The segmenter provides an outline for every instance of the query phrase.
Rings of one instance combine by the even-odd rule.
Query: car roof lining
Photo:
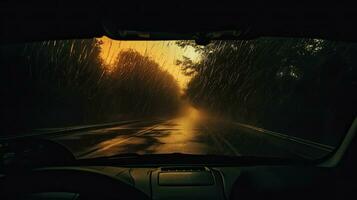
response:
[[[169,4],[148,2],[123,3],[119,6],[103,3],[99,6],[95,4],[77,2],[76,4],[65,1],[57,1],[34,3],[15,3],[8,1],[0,4],[0,43],[27,42],[45,40],[56,40],[101,37],[105,35],[115,39],[129,40],[196,39],[188,37],[181,37],[183,32],[187,35],[196,35],[216,31],[234,30],[245,34],[234,37],[223,37],[217,39],[250,39],[264,36],[285,37],[304,37],[340,40],[355,41],[357,31],[354,27],[357,17],[352,6],[327,4],[294,5],[270,4],[260,3],[255,5],[253,1],[249,3],[241,3],[236,6],[232,4],[209,4],[174,2]],[[151,33],[159,32],[166,33],[154,38],[130,37],[127,38],[108,32],[108,24],[116,31],[143,31]]]

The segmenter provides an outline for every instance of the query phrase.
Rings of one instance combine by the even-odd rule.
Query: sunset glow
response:
[[[200,59],[200,55],[191,47],[181,48],[176,45],[174,41],[120,41],[112,40],[106,37],[99,38],[102,42],[102,50],[101,55],[104,61],[108,66],[109,70],[119,52],[124,50],[131,49],[135,50],[142,54],[151,58],[157,62],[163,70],[165,70],[174,76],[178,83],[181,88],[185,88],[188,82],[191,78],[190,76],[186,76],[181,72],[180,67],[176,65],[176,60],[182,59],[182,56],[186,56],[194,61],[198,61]]]

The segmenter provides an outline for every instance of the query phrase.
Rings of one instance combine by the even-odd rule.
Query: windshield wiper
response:
[[[185,165],[189,164],[194,165],[213,165],[217,166],[222,165],[252,165],[275,164],[306,164],[307,160],[292,160],[287,158],[273,157],[240,156],[231,156],[223,155],[207,154],[203,155],[191,154],[176,153],[164,154],[145,154],[130,153],[126,154],[119,154],[110,156],[93,158],[79,159],[75,162],[80,165],[148,165],[152,166],[165,165]]]

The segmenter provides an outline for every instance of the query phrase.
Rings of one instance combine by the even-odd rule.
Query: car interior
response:
[[[344,137],[338,147],[327,156],[313,161],[294,159],[247,157],[182,155],[178,153],[146,155],[132,154],[98,158],[92,158],[77,160],[67,148],[57,143],[33,137],[2,141],[0,147],[0,199],[181,199],[297,199],[356,199],[357,177],[355,157],[357,150],[357,124],[356,111],[349,118],[354,119],[345,130]],[[6,1],[0,3],[0,45],[8,45],[23,42],[32,42],[50,40],[81,39],[106,36],[114,40],[136,41],[145,40],[194,40],[197,45],[207,45],[213,40],[249,40],[265,36],[274,37],[308,37],[328,39],[333,41],[356,42],[357,29],[355,27],[357,16],[354,6],[343,5],[338,2],[331,4],[326,3],[293,4],[292,2],[278,3],[268,1],[249,3],[241,1],[233,3],[213,2],[198,3],[178,1],[159,3],[151,1],[141,2],[131,1],[112,3],[97,2],[93,4],[88,2],[52,1],[37,3],[31,1],[20,3]]]

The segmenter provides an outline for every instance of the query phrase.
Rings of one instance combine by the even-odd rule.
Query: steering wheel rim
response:
[[[78,193],[80,199],[114,199],[129,198],[132,200],[146,200],[151,199],[145,193],[137,189],[133,186],[116,177],[110,176],[99,171],[91,169],[75,167],[58,167],[54,168],[41,168],[17,174],[11,174],[0,178],[0,184],[1,192],[0,196],[5,197],[0,199],[17,199],[22,196],[35,193],[44,192],[69,192]]]

